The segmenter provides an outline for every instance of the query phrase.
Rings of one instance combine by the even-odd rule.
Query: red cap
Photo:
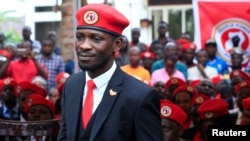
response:
[[[77,29],[92,29],[99,30],[117,35],[121,35],[123,31],[129,24],[129,22],[127,18],[117,10],[114,8],[108,5],[104,4],[88,4],[88,5],[81,7],[76,13],[77,25]]]
[[[216,75],[215,77],[211,78],[211,80],[215,86],[217,84],[221,81],[224,80],[224,77],[221,75]]]
[[[44,97],[48,96],[47,95],[47,91],[44,89],[40,87],[35,84],[32,83],[28,81],[23,81],[19,83],[19,88],[21,93],[21,91],[29,90],[34,91],[32,92],[37,93]]]
[[[234,87],[234,89],[236,93],[240,91],[241,88],[245,87],[249,87],[250,89],[250,81],[246,81],[242,82],[238,84]]]
[[[199,85],[201,81],[200,79],[196,79],[198,80],[193,80],[189,82],[189,85],[193,87],[195,87]]]
[[[7,58],[5,59],[10,59],[11,57],[11,55],[9,51],[8,50],[0,49],[0,56],[5,57]]]
[[[67,79],[70,75],[71,74],[64,72],[59,73],[57,76],[56,74],[55,81],[58,85],[59,84],[61,79],[63,78]]]
[[[233,70],[230,74],[230,79],[231,79],[235,76],[239,76],[243,78],[244,80],[249,81],[250,80],[250,76],[246,73],[240,70]]]
[[[194,105],[198,104],[199,105],[206,101],[207,100],[211,99],[211,98],[204,94],[198,94],[194,96],[191,101],[191,104]]]
[[[178,85],[179,86],[186,85],[186,81],[185,83],[182,79],[175,77],[171,77],[165,84],[165,89],[167,89],[172,85]]]
[[[0,90],[1,92],[4,86],[9,86],[9,85],[14,87],[15,90],[14,90],[16,97],[18,95],[19,91],[18,90],[17,83],[13,78],[9,77],[6,78],[1,80],[0,85]]]
[[[188,92],[193,95],[193,97],[196,95],[198,95],[198,93],[196,89],[194,87],[185,85],[183,86],[181,86],[174,90],[173,95],[174,98],[178,93],[183,91]]]
[[[246,97],[248,98],[244,98],[242,101],[242,105],[244,109],[249,110],[250,110],[250,97]]]
[[[189,42],[188,40],[183,38],[180,38],[176,40],[176,43],[182,45],[186,43],[190,43]]]
[[[141,53],[141,59],[150,58],[151,59],[155,59],[155,54],[153,52],[149,51],[145,51]]]
[[[208,119],[220,117],[225,115],[229,113],[228,110],[228,104],[225,100],[221,99],[208,99],[210,100],[206,100],[204,103],[203,102],[200,106],[197,111],[201,119]]]
[[[168,118],[176,122],[183,127],[184,127],[184,124],[187,118],[187,116],[185,112],[180,107],[168,100],[161,100],[161,118]]]
[[[47,107],[49,109],[50,109],[51,112],[54,116],[55,114],[55,108],[54,104],[50,101],[46,99],[39,94],[34,93],[34,94],[28,96],[25,101],[24,104],[24,108],[26,113],[29,113],[30,108],[34,105],[43,105]]]
[[[196,46],[195,44],[191,42],[189,42],[182,44],[182,48],[181,46],[182,51],[187,51],[185,50],[191,49],[195,51],[197,47]]]

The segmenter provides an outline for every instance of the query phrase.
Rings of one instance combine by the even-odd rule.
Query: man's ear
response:
[[[119,37],[115,39],[114,44],[114,50],[112,51],[116,52],[119,51],[122,45],[123,39],[122,41],[122,37]]]

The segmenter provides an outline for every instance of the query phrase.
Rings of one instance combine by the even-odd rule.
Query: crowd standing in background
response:
[[[139,26],[131,29],[131,42],[125,35],[121,35],[122,43],[120,50],[115,53],[115,63],[123,71],[154,89],[160,98],[160,115],[162,119],[162,129],[165,141],[198,141],[207,141],[207,124],[210,123],[224,125],[250,125],[250,62],[243,64],[243,53],[240,47],[232,47],[230,64],[225,61],[217,55],[217,45],[216,41],[212,39],[208,39],[204,45],[198,46],[192,41],[189,34],[185,33],[180,37],[176,39],[167,36],[169,25],[164,21],[160,21],[157,28],[158,36],[148,45],[139,40],[141,34]],[[71,60],[64,61],[61,55],[61,50],[56,41],[57,34],[54,30],[48,31],[47,36],[41,41],[29,38],[32,33],[30,26],[24,26],[22,31],[23,41],[17,44],[9,43],[4,43],[4,34],[0,31],[0,119],[23,121],[37,121],[42,120],[57,119],[61,120],[61,96],[64,90],[64,85],[68,78],[74,74],[74,62]],[[136,91],[141,92],[135,86],[131,86]],[[34,101],[30,105],[29,101]]]

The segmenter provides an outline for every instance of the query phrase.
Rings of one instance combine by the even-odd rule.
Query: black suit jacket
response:
[[[117,68],[108,84],[103,97],[96,112],[96,116],[93,122],[89,141],[163,141],[163,134],[159,109],[160,109],[159,96],[154,90],[142,82],[132,77],[121,71],[121,70],[118,66]],[[71,75],[67,80],[64,87],[62,98],[62,122],[57,141],[77,141],[78,139],[77,135],[80,122],[83,92],[85,83],[85,72],[79,72],[79,73]],[[111,96],[109,91],[112,90],[118,93],[114,96]]]

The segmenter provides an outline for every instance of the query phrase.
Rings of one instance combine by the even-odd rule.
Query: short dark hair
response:
[[[164,61],[165,63],[168,59],[169,60],[173,62],[177,62],[177,60],[176,56],[172,55],[167,55],[169,56],[165,56]]]

